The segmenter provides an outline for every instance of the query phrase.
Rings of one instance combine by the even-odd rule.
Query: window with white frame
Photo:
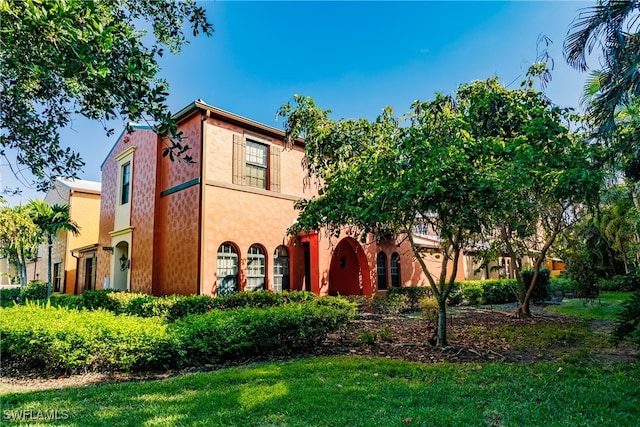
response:
[[[265,284],[266,262],[264,251],[259,245],[252,245],[249,249],[247,260],[247,280],[246,291],[256,291],[265,289]]]
[[[246,171],[245,181],[246,185],[264,189],[267,189],[268,175],[268,146],[250,140],[246,140],[246,162],[245,173]]]
[[[275,249],[273,264],[273,292],[280,292],[290,290],[289,273],[289,254],[287,248],[284,246],[279,246]]]
[[[229,243],[224,243],[219,247],[217,255],[217,281],[216,294],[220,296],[223,295],[228,295],[237,292],[238,288],[238,254],[235,246]]]
[[[277,192],[281,192],[280,177],[280,153],[282,149],[279,145],[274,145],[271,139],[265,138],[245,132],[245,135],[237,134],[233,134],[233,155],[232,182],[235,184],[254,187],[260,189]]]

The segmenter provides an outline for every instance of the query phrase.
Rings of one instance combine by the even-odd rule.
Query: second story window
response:
[[[232,183],[238,185],[249,186],[263,190],[277,192],[281,192],[280,177],[280,153],[282,149],[280,146],[272,144],[272,140],[248,133],[244,135],[238,134],[233,134],[233,154]]]
[[[246,185],[264,189],[267,189],[268,176],[267,172],[268,168],[268,146],[254,142],[250,140],[246,140],[246,156],[245,181]]]
[[[126,204],[129,202],[130,194],[130,175],[131,163],[127,163],[122,166],[122,172],[121,195],[121,204]]]

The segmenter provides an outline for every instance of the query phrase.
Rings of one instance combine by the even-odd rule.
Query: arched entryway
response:
[[[370,272],[366,256],[361,246],[352,238],[348,237],[341,240],[336,247],[333,254],[330,266],[329,275],[329,295],[372,295]]]
[[[125,241],[120,241],[115,247],[113,259],[114,265],[114,279],[112,289],[124,291],[129,290],[128,281],[128,274],[130,265],[129,256],[129,244]]]

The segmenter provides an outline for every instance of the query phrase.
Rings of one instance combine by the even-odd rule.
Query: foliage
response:
[[[590,218],[576,226],[568,236],[568,244],[563,254],[568,263],[567,272],[568,276],[575,284],[575,292],[577,296],[596,297],[599,291],[597,285],[599,279],[610,277],[613,268],[610,263],[612,256],[608,245],[596,223]]]
[[[549,289],[550,271],[547,269],[541,269],[538,274],[538,281],[532,293],[531,298],[535,303],[540,303],[545,301],[549,299]],[[523,277],[523,281],[526,287],[529,287],[533,278],[535,271],[531,270],[526,270],[521,273]]]
[[[79,309],[83,308],[83,300],[81,295],[65,294],[53,294],[49,300],[51,307],[62,307],[74,309]]]
[[[21,288],[17,287],[10,288],[4,288],[0,289],[0,303],[2,307],[14,305],[14,304],[19,302],[20,292],[21,294]]]
[[[598,284],[599,288],[603,291],[611,291],[632,292],[640,290],[640,270],[636,270],[624,275],[619,275],[607,280],[601,280]]]
[[[431,288],[427,286],[419,286],[417,287],[392,287],[387,291],[387,295],[391,296],[396,294],[403,295],[407,295],[407,311],[418,311],[421,307],[420,302],[424,297],[431,296],[432,294]]]
[[[578,366],[565,363],[506,364],[500,363],[477,364],[415,363],[379,358],[349,357],[323,357],[271,362],[170,377],[162,380],[138,381],[47,390],[30,393],[20,392],[5,393],[2,397],[4,414],[17,414],[55,409],[70,416],[70,423],[87,426],[105,424],[107,419],[110,425],[284,425],[294,427],[330,425],[359,427],[372,425],[395,426],[409,425],[468,426],[497,426],[552,425],[556,427],[599,426],[635,427],[640,414],[637,398],[640,386],[633,378],[640,378],[640,363],[609,365],[591,362]]]
[[[0,330],[3,338],[0,344],[0,352],[3,360],[15,362],[28,367],[59,371],[73,372],[91,370],[121,370],[125,371],[141,369],[166,368],[180,362],[179,341],[169,333],[165,324],[159,319],[141,319],[136,317],[120,316],[102,310],[90,311],[67,309],[28,303],[27,305],[4,308],[0,320]]]
[[[549,286],[549,292],[553,295],[557,296],[564,297],[570,294],[573,294],[576,288],[576,285],[574,281],[565,277],[559,277],[550,279]]]
[[[622,311],[619,313],[616,324],[613,331],[613,339],[616,344],[627,338],[631,340],[640,347],[640,291],[637,291],[631,295],[630,299],[622,304]]]
[[[20,291],[19,300],[22,304],[27,301],[47,300],[47,284],[43,282],[37,281],[31,281],[30,283],[22,287]]]
[[[468,106],[471,125],[469,131],[472,136],[493,147],[490,157],[485,160],[491,168],[485,172],[495,176],[495,194],[492,201],[497,207],[490,211],[490,226],[485,231],[491,245],[489,253],[494,257],[505,254],[511,258],[511,267],[518,282],[518,300],[520,304],[514,315],[530,315],[529,302],[535,291],[543,262],[558,236],[562,235],[587,213],[597,199],[603,174],[599,165],[600,153],[583,135],[570,132],[567,124],[577,119],[569,110],[556,107],[542,94],[531,89],[507,90],[493,81],[480,85],[471,85],[464,89],[475,102]],[[531,280],[525,283],[520,274],[528,268],[535,270]],[[533,258],[532,265],[527,268],[524,257]],[[531,69],[527,76],[531,79],[536,75]]]
[[[201,32],[210,35],[213,31],[205,16],[203,9],[190,0],[181,2],[136,0],[127,1],[33,0],[31,1],[0,1],[0,24],[2,53],[0,63],[1,86],[0,97],[3,113],[0,119],[0,149],[16,150],[18,163],[29,167],[36,178],[40,189],[46,188],[53,177],[73,177],[83,164],[78,154],[61,146],[59,130],[70,125],[75,114],[105,123],[120,117],[124,123],[148,121],[159,135],[170,137],[165,151],[182,157],[188,147],[184,145],[167,106],[168,83],[159,77],[158,59],[166,48],[176,54],[187,41],[182,29],[184,21],[188,21],[195,35]],[[154,38],[148,37],[146,29],[151,29]]]
[[[404,311],[408,311],[408,304],[409,300],[408,296],[398,293],[393,293],[391,294],[387,292],[386,294],[377,294],[372,297],[371,302],[374,314],[397,315]]]
[[[20,283],[23,286],[27,284],[26,268],[27,261],[32,258],[37,254],[37,249],[40,233],[39,227],[33,222],[28,209],[22,206],[10,207],[4,205],[0,207],[0,255],[6,258],[17,267]]]
[[[174,332],[182,341],[190,364],[214,363],[233,358],[286,350],[294,350],[308,347],[322,339],[329,332],[335,331],[355,316],[355,306],[344,301],[339,308],[330,304],[312,302],[306,304],[294,303],[266,308],[241,308],[227,311],[215,310],[205,314],[188,316],[179,320],[174,323]]]
[[[598,91],[588,108],[588,112],[604,134],[612,130],[616,108],[627,104],[630,98],[640,95],[640,87],[637,66],[640,61],[640,40],[638,36],[639,24],[637,17],[640,6],[637,1],[599,0],[596,5],[583,9],[572,25],[564,46],[565,58],[570,65],[581,71],[588,70],[587,58],[597,46],[600,50],[599,63],[602,69],[598,75]]]
[[[30,201],[27,207],[34,223],[40,228],[40,239],[45,239],[48,246],[48,255],[47,259],[48,267],[48,274],[47,278],[48,287],[47,296],[51,296],[52,286],[52,251],[53,239],[59,232],[64,231],[70,232],[74,235],[78,235],[80,231],[78,224],[70,218],[69,208],[69,204],[58,204],[50,205],[42,199],[35,199]]]

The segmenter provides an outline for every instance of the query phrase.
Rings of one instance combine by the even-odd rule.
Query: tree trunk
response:
[[[437,298],[439,310],[438,311],[437,337],[437,346],[441,348],[448,346],[447,341],[446,333],[447,329],[446,318],[446,297],[444,298]]]
[[[51,296],[52,292],[52,243],[52,237],[50,234],[48,237],[48,275],[47,292],[47,296],[48,300]]]
[[[19,278],[21,287],[25,286],[27,283],[26,262],[24,254],[24,249],[20,247],[20,252],[18,253],[17,260],[17,265]]]

